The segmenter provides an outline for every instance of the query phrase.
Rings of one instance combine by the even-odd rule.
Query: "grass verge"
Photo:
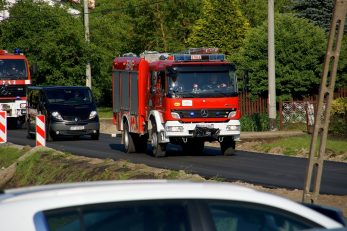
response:
[[[38,185],[58,183],[91,181],[104,180],[120,180],[143,179],[185,179],[203,181],[202,177],[192,174],[188,174],[183,171],[177,171],[162,169],[152,168],[142,164],[135,164],[122,160],[114,161],[110,159],[99,159],[82,157],[60,152],[50,149],[43,148],[33,152],[31,155],[24,160],[19,162],[14,176],[5,186],[5,188],[14,188],[33,185]]]
[[[15,162],[18,158],[24,154],[27,150],[25,149],[18,148],[14,146],[1,145],[0,148],[0,168],[5,168],[9,166]]]
[[[97,109],[99,116],[99,118],[112,118],[113,114],[112,112],[112,108],[106,107],[101,107],[97,108]]]
[[[302,136],[298,136],[279,139],[273,140],[270,142],[261,144],[257,147],[260,151],[267,152],[272,152],[276,149],[281,149],[277,151],[279,151],[286,155],[294,156],[302,154],[303,155],[309,152],[311,140],[311,135],[306,135]],[[340,155],[346,155],[345,160],[347,159],[347,140],[339,139],[328,139],[327,142],[326,149],[328,154],[337,156]]]

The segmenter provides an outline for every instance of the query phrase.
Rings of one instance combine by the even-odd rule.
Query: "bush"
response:
[[[269,129],[269,119],[267,114],[262,114],[256,113],[250,116],[246,115],[247,116],[242,116],[240,120],[241,126],[241,131],[268,131]]]
[[[333,100],[331,108],[330,122],[329,127],[329,133],[333,135],[342,136],[343,136],[347,137],[347,99],[346,97],[344,98],[338,98],[334,100]]]

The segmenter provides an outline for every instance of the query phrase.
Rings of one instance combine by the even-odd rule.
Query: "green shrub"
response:
[[[250,116],[246,115],[247,116],[242,116],[240,120],[241,126],[241,131],[268,131],[269,129],[269,119],[267,114],[263,114],[255,113],[254,114]]]
[[[347,99],[346,97],[344,98],[338,98],[334,100],[333,100],[331,108],[330,122],[329,127],[329,133],[333,135],[347,137]]]

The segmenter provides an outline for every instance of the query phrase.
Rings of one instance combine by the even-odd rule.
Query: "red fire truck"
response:
[[[152,152],[155,157],[161,157],[166,155],[166,147],[168,143],[181,145],[184,152],[191,154],[201,154],[204,148],[204,143],[218,141],[220,144],[222,153],[226,155],[233,152],[235,148],[235,143],[240,137],[240,112],[238,104],[238,97],[237,80],[235,72],[235,65],[226,61],[224,55],[216,53],[216,49],[206,48],[198,49],[194,48],[180,54],[172,54],[152,52],[145,52],[139,57],[132,55],[115,58],[113,62],[113,120],[118,130],[122,132],[122,140],[126,153],[137,152],[144,152],[147,148],[147,141],[150,140]]]
[[[0,50],[0,110],[7,111],[8,123],[12,125],[21,125],[25,122],[26,108],[26,90],[27,86],[31,84],[31,81],[29,65],[27,58],[23,55],[19,49],[15,49],[13,54],[8,53],[6,50]]]

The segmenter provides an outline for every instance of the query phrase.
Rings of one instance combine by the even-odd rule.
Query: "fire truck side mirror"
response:
[[[174,68],[169,68],[168,71],[167,75],[171,77],[176,76],[177,76],[177,70]]]

